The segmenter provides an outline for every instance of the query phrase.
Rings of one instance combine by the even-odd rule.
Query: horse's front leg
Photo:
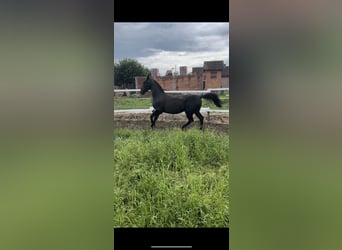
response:
[[[153,129],[155,125],[154,121],[153,117],[154,119],[155,113],[157,111],[154,110],[151,115],[150,117],[151,123],[151,128]]]
[[[156,120],[157,120],[159,116],[162,112],[161,112],[157,110],[155,110],[152,114],[150,118],[151,118],[151,128],[153,129],[155,126]]]

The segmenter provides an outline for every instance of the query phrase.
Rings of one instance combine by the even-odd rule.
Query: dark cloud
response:
[[[114,23],[114,59],[131,58],[144,57],[152,55],[156,51],[188,52],[213,51],[221,50],[223,46],[228,46],[229,23]]]

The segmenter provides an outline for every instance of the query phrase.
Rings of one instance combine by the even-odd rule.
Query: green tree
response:
[[[135,84],[135,77],[140,76],[145,76],[150,73],[149,69],[145,67],[136,60],[132,59],[124,59],[119,61],[119,62],[114,64],[114,84],[123,88],[134,88]]]

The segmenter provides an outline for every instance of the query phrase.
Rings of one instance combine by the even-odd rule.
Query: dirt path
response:
[[[114,116],[114,127],[139,128],[150,128],[150,114],[146,113],[138,113],[134,114],[122,113],[116,113]],[[220,132],[229,132],[229,113],[211,113],[209,118],[207,114],[203,114],[204,118],[204,128],[213,128]],[[172,115],[163,113],[159,117],[156,123],[156,129],[160,129],[174,127],[180,127],[187,122],[186,114],[176,114]],[[199,123],[198,118],[194,116],[195,122],[190,125],[189,124],[189,128],[194,127],[198,127]]]

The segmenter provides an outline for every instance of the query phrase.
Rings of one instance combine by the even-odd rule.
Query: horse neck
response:
[[[165,93],[164,91],[158,83],[154,81],[151,87],[152,97],[154,98],[161,95],[164,95]]]

